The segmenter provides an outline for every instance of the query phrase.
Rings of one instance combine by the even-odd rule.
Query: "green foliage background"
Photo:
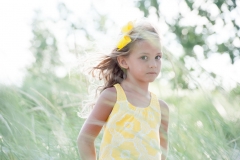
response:
[[[77,116],[80,107],[88,94],[88,90],[89,82],[86,76],[79,72],[71,71],[71,75],[59,78],[55,72],[56,68],[63,65],[60,58],[57,38],[45,24],[47,20],[41,19],[41,12],[38,11],[33,21],[32,26],[33,39],[31,41],[32,47],[30,48],[35,58],[35,62],[27,70],[28,72],[21,87],[0,85],[0,160],[13,160],[22,159],[26,160],[39,159],[79,159],[76,141],[78,133],[84,121]],[[200,160],[204,159],[215,160],[240,160],[240,110],[239,106],[240,98],[240,89],[239,85],[229,90],[225,90],[221,87],[221,83],[215,84],[215,88],[210,90],[203,87],[191,74],[194,68],[190,70],[185,67],[186,61],[183,59],[188,56],[196,58],[193,52],[192,52],[194,45],[207,45],[204,40],[208,36],[215,33],[206,33],[198,36],[194,32],[195,28],[191,26],[181,26],[178,22],[182,19],[181,14],[176,19],[175,24],[168,24],[172,32],[176,34],[177,39],[185,50],[185,54],[179,58],[173,59],[173,55],[165,48],[164,66],[162,70],[162,77],[167,77],[170,70],[174,70],[175,76],[169,78],[170,85],[165,86],[159,78],[151,86],[151,90],[168,103],[170,108],[169,147],[168,160]],[[69,26],[71,31],[81,30],[85,33],[88,40],[92,40],[93,36],[87,31],[82,23],[73,23],[68,20],[68,17],[71,13],[64,3],[59,3],[58,8],[61,19]],[[217,46],[219,53],[227,52],[230,56],[233,64],[239,55],[239,49],[230,45],[235,37],[223,44]],[[148,16],[149,13],[147,8],[151,6],[156,8],[156,14],[161,18],[160,2],[154,0],[147,3],[144,1],[136,1],[136,5]],[[99,24],[97,28],[99,32],[106,33],[107,29],[103,27],[107,20],[106,15],[97,14],[96,23]],[[223,4],[227,5],[230,11],[237,7],[235,1],[213,1],[220,10]],[[200,16],[208,17],[209,24],[215,24],[214,18],[208,16],[208,12],[200,8],[196,8]],[[212,73],[208,73],[202,68],[200,74],[205,74],[213,80],[217,77]],[[77,56],[81,56],[81,50],[77,46],[70,51]],[[185,1],[192,11],[194,8],[194,1]],[[236,29],[236,35],[239,35],[239,27],[233,19],[233,23]],[[208,48],[204,52],[206,59],[212,51]],[[96,146],[98,151],[101,138],[101,133],[96,142]],[[187,29],[189,34],[185,38],[183,34],[182,29]],[[189,87],[189,83],[195,84],[195,88]],[[86,49],[92,50],[91,46]]]

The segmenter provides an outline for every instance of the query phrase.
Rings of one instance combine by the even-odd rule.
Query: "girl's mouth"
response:
[[[155,72],[149,72],[146,74],[158,74]]]

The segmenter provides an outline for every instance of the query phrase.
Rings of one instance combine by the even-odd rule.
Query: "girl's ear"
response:
[[[128,65],[126,61],[126,58],[122,56],[118,56],[117,59],[118,63],[121,68],[128,69]]]

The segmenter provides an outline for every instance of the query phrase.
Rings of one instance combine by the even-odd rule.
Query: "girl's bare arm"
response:
[[[102,128],[110,114],[116,101],[116,91],[114,87],[106,89],[101,93],[101,94],[91,113],[87,119],[82,127],[77,140],[78,147],[81,159],[84,160],[96,160],[96,153],[94,143],[95,140]]]
[[[162,156],[161,160],[165,160],[167,156],[168,148],[168,131],[169,115],[169,109],[167,104],[163,101],[159,100],[160,105],[161,109],[161,123],[159,132],[160,138],[160,143],[162,150]]]

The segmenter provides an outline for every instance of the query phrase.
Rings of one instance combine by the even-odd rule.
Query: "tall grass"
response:
[[[168,103],[170,107],[170,118],[169,137],[170,151],[167,159],[174,160],[178,159],[181,160],[185,159],[190,160],[201,160],[205,159],[214,160],[240,160],[240,121],[239,117],[240,113],[239,103],[235,101],[231,101],[231,97],[224,95],[219,90],[218,92],[206,90],[207,91],[199,90],[180,90],[167,92],[164,87],[157,84],[155,84],[155,88],[159,91],[159,95],[163,97]],[[239,114],[234,114],[233,111]]]
[[[0,100],[1,104],[0,115],[0,129],[1,143],[0,159],[45,159],[78,159],[78,154],[76,146],[76,138],[83,122],[80,118],[77,117],[77,112],[86,91],[84,87],[81,83],[72,82],[68,79],[52,79],[44,80],[41,78],[33,80],[28,78],[22,88],[0,86]]]
[[[76,142],[76,138],[84,120],[79,118],[77,115],[78,110],[87,93],[87,83],[84,78],[76,77],[59,79],[59,78],[48,76],[40,76],[39,78],[27,77],[24,84],[21,88],[0,86],[0,160],[16,160],[20,159],[29,160],[37,159],[56,160],[79,159]],[[214,160],[235,160],[239,159],[240,143],[240,124],[237,115],[234,117],[232,111],[239,112],[239,103],[231,103],[230,99],[219,92],[212,92],[207,94],[197,90],[195,91],[186,90],[174,91],[167,91],[157,82],[153,84],[154,90],[159,97],[163,99],[169,104],[170,110],[169,141],[169,148],[168,159],[173,160],[201,160],[205,159]],[[96,143],[97,150],[99,149],[100,135]],[[219,112],[219,106],[220,104],[224,112]]]

